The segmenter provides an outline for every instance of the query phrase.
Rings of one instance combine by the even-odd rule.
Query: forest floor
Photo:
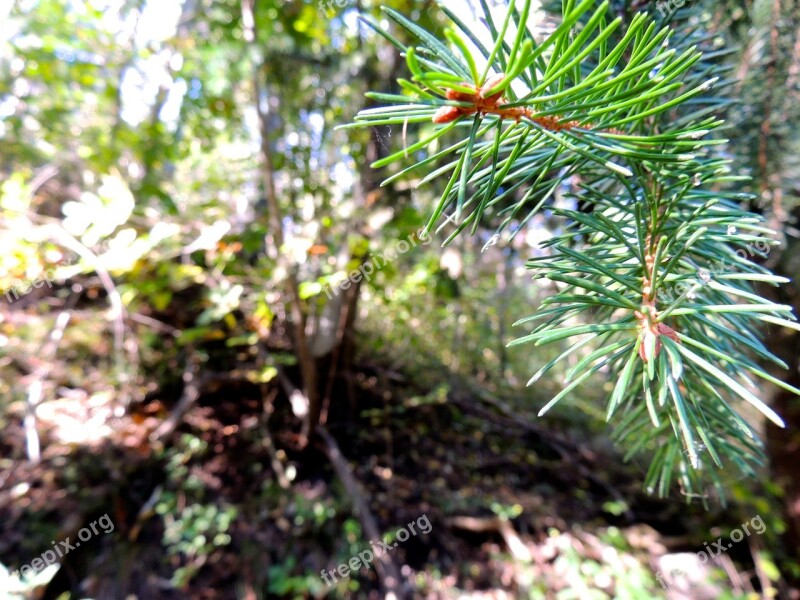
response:
[[[61,558],[55,578],[35,590],[35,598],[226,599],[230,598],[381,597],[382,577],[375,564],[344,577],[335,570],[371,547],[352,505],[353,491],[342,486],[321,440],[300,451],[296,446],[298,422],[280,385],[257,385],[229,376],[204,387],[173,430],[159,436],[179,400],[174,391],[155,393],[124,411],[114,408],[111,398],[67,398],[43,404],[39,424],[43,452],[40,464],[27,462],[21,409],[11,412],[0,446],[0,562],[15,570],[66,538],[76,541],[81,530],[106,514],[114,524],[112,533],[99,532]],[[386,555],[416,598],[557,598],[713,597],[719,594],[704,566],[692,564],[664,586],[655,580],[662,566],[696,551],[704,537],[697,531],[710,519],[700,506],[653,499],[641,492],[641,468],[623,463],[612,447],[588,443],[568,431],[554,433],[513,412],[500,400],[447,384],[427,393],[382,365],[364,365],[340,391],[326,426],[359,483],[359,491],[384,536],[416,524],[415,532],[394,544]],[[722,568],[737,575],[733,560],[748,558],[746,544],[723,556]],[[725,588],[752,592],[749,573]],[[323,568],[337,580],[330,588],[322,579]]]

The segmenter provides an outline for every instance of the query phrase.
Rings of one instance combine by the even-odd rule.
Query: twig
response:
[[[262,442],[270,457],[271,466],[278,480],[280,487],[287,490],[291,484],[283,464],[279,458],[277,450],[273,441],[271,433],[269,429],[269,421],[272,411],[272,406],[278,391],[274,386],[267,396],[264,399],[264,413],[265,415],[263,429],[263,438]]]
[[[737,594],[744,594],[749,591],[752,595],[754,591],[749,581],[742,578],[740,573],[736,568],[731,558],[727,554],[722,554],[716,558],[716,561],[721,564],[733,586],[733,591]],[[747,581],[748,590],[745,589],[745,581]]]
[[[764,569],[761,553],[754,538],[752,536],[748,538],[748,543],[754,563],[756,572],[761,588],[761,598],[767,600],[774,597],[774,590],[769,578]]]
[[[325,451],[345,489],[350,497],[354,510],[368,539],[373,540],[382,539],[376,521],[370,510],[359,483],[354,476],[348,463],[342,454],[334,438],[323,427],[319,426],[316,431],[325,444]],[[407,597],[401,584],[399,571],[389,555],[385,552],[376,558],[376,567],[386,593],[384,598],[395,599]]]
[[[106,291],[111,305],[111,312],[110,317],[113,321],[115,356],[115,364],[118,375],[122,378],[124,369],[122,355],[125,346],[124,342],[125,332],[125,310],[123,301],[110,275],[96,254],[77,239],[60,226],[51,226],[51,230],[54,238],[67,248],[73,251],[89,262],[97,273],[101,283]],[[128,378],[124,377],[126,382],[122,385],[121,394],[123,398],[122,404],[126,404],[126,399],[128,395]]]
[[[77,301],[79,294],[74,293],[61,312],[57,316],[54,327],[49,336],[37,353],[37,360],[39,364],[31,375],[32,380],[28,388],[26,414],[23,421],[26,439],[26,450],[29,461],[37,465],[41,459],[41,447],[37,429],[36,410],[43,397],[44,387],[44,381],[52,370],[52,362],[62,339],[64,331],[69,323],[71,316],[70,311]]]
[[[183,373],[184,389],[178,402],[169,417],[155,430],[150,435],[151,443],[166,443],[181,423],[185,415],[192,407],[203,393],[215,388],[215,386],[228,383],[241,382],[254,383],[247,375],[237,370],[230,372],[222,372],[206,371],[199,376],[200,365],[194,359],[190,359],[186,365]],[[194,354],[190,346],[188,347],[190,355]]]
[[[179,329],[148,316],[138,313],[129,313],[129,317],[131,321],[134,321],[153,328],[154,329],[167,333],[177,338],[181,333]]]
[[[58,166],[54,165],[47,165],[40,170],[34,177],[29,186],[30,188],[30,197],[33,198],[41,186],[58,174],[59,170]]]
[[[497,517],[482,518],[469,516],[456,516],[447,519],[446,524],[450,526],[475,532],[498,532],[504,540],[509,550],[516,560],[525,562],[529,562],[534,558],[530,550],[521,539],[508,520]]]
[[[150,438],[151,442],[165,442],[174,432],[183,419],[183,417],[194,404],[199,397],[202,382],[197,381],[199,366],[193,357],[192,347],[189,347],[189,357],[183,373],[184,390],[178,403],[170,415],[156,430],[151,433]]]

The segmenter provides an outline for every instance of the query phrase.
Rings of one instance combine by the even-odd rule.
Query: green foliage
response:
[[[293,594],[297,597],[303,597],[307,594],[318,596],[322,593],[324,586],[319,576],[311,572],[306,572],[301,575],[292,575],[298,570],[297,560],[291,555],[285,563],[273,565],[268,570],[268,581],[267,592],[284,597]]]
[[[543,244],[544,255],[528,261],[534,276],[555,291],[534,314],[516,322],[530,331],[510,344],[566,342],[566,348],[529,380],[532,385],[557,365],[570,361],[563,387],[540,411],[540,415],[598,373],[613,383],[605,415],[630,457],[643,450],[653,453],[645,488],[665,496],[676,479],[687,496],[699,495],[710,482],[722,498],[725,466],[750,474],[761,459],[761,443],[742,404],[748,405],[780,427],[784,422],[752,391],[758,378],[800,394],[760,366],[760,360],[787,367],[764,347],[759,328],[765,324],[797,328],[790,306],[773,303],[752,290],[755,283],[778,285],[787,281],[757,263],[775,245],[761,219],[741,206],[751,198],[739,189],[747,182],[717,148],[727,141],[717,135],[724,123],[719,114],[729,100],[710,94],[713,85],[722,90],[731,83],[703,31],[686,21],[675,31],[640,12],[625,19],[612,13],[607,3],[564,1],[558,25],[541,39],[528,27],[531,2],[510,7],[502,24],[494,21],[486,3],[483,16],[493,43],[486,45],[455,14],[443,8],[455,26],[442,39],[388,8],[384,14],[418,40],[410,47],[368,19],[364,21],[404,53],[412,78],[397,80],[405,94],[368,93],[369,97],[390,105],[362,111],[350,127],[422,124],[419,139],[371,166],[378,168],[413,156],[416,161],[388,178],[385,184],[423,170],[422,185],[444,175],[448,181],[427,225],[449,231],[448,242],[470,225],[473,235],[481,222],[495,223],[499,232],[514,223],[513,238],[540,210],[561,219],[562,229]]]
[[[211,552],[230,544],[231,538],[227,531],[236,513],[235,507],[228,507],[222,510],[215,504],[202,505],[194,504],[178,510],[176,496],[168,495],[159,502],[156,510],[165,520],[163,543],[169,556],[182,556],[190,562],[176,569],[171,582],[177,587],[184,587],[197,572]]]
[[[168,480],[165,488],[158,491],[158,498],[155,505],[155,511],[163,521],[164,527],[162,543],[169,557],[176,557],[183,563],[173,573],[172,584],[177,587],[185,587],[197,573],[211,555],[231,543],[231,537],[228,531],[237,514],[237,508],[218,502],[207,503],[205,486],[197,475],[190,472],[191,461],[204,455],[207,450],[207,444],[199,438],[185,434],[177,448],[168,453],[166,469]]]
[[[143,533],[98,544],[69,560],[73,589],[119,579],[118,592],[139,590],[141,568],[160,575],[144,582],[161,592],[171,576],[174,595],[199,595],[210,580],[268,595],[352,597],[380,580],[373,569],[324,588],[317,569],[334,567],[365,547],[362,528],[312,453],[293,452],[293,418],[280,394],[258,419],[256,382],[265,400],[298,372],[282,269],[273,258],[281,255],[297,273],[301,310],[315,335],[343,311],[323,293],[371,255],[386,254],[428,221],[417,208],[447,185],[430,224],[455,242],[447,256],[420,246],[384,265],[357,289],[331,383],[329,422],[337,436],[344,409],[363,426],[343,450],[352,462],[367,451],[372,458],[355,473],[380,497],[433,457],[397,439],[436,439],[444,431],[437,418],[406,429],[414,413],[448,415],[445,457],[468,446],[539,472],[546,444],[516,438],[487,442],[491,421],[474,428],[452,400],[497,399],[524,414],[524,403],[539,406],[591,370],[608,381],[582,380],[573,410],[549,413],[559,427],[598,427],[587,418],[607,411],[589,405],[626,375],[611,416],[630,450],[654,451],[686,442],[669,388],[662,407],[659,385],[671,374],[685,397],[702,377],[727,401],[736,396],[706,364],[741,382],[741,347],[753,359],[767,358],[755,329],[759,316],[702,309],[726,305],[730,287],[748,294],[747,281],[779,281],[749,264],[772,250],[751,214],[731,219],[730,208],[759,186],[725,174],[722,150],[757,154],[758,141],[722,147],[720,116],[730,101],[702,91],[717,76],[716,89],[726,89],[719,39],[698,28],[716,18],[695,3],[670,21],[678,36],[625,13],[625,4],[565,3],[566,20],[554,22],[522,4],[506,19],[487,19],[490,41],[454,15],[447,29],[432,4],[398,0],[381,16],[372,1],[350,2],[323,19],[323,3],[253,1],[257,36],[246,40],[240,0],[184,2],[174,30],[157,35],[147,21],[167,19],[168,3],[36,0],[0,6],[0,292],[51,274],[52,285],[23,292],[13,305],[0,296],[0,427],[7,426],[8,508],[31,507],[22,540],[12,516],[2,545],[13,566],[36,555],[73,520],[61,491],[87,511],[102,498],[133,518],[143,476],[134,472],[153,427],[167,417],[191,370],[202,395],[177,431],[195,431],[155,450],[155,467],[146,469],[147,491],[163,466],[167,479],[154,495],[156,516],[141,511]],[[457,480],[435,478],[394,502],[434,501],[444,514],[493,514],[521,525],[538,520],[501,486],[472,487],[486,478],[479,451],[454,458],[471,474],[453,494],[436,493]],[[636,349],[641,326],[629,303],[639,306],[647,235],[659,223],[662,262],[654,289],[657,308],[670,327],[725,356],[662,335],[652,383]],[[708,420],[723,465],[739,452],[746,469],[759,445],[739,438],[717,396],[703,386],[684,414]],[[638,568],[565,552],[558,565],[586,584],[612,579],[618,592],[629,584],[631,596],[654,595]],[[547,286],[514,286],[523,239],[488,239],[487,230],[521,232],[539,220],[538,233],[556,232],[529,266]],[[32,389],[41,382],[42,467],[25,468],[18,434]],[[453,587],[451,562],[474,550],[449,544],[449,558],[433,549],[416,577],[420,589]],[[263,196],[262,134],[270,151],[286,242],[276,249]],[[537,306],[552,291],[543,319],[524,322],[537,343],[507,352],[502,341],[521,306]],[[769,69],[756,68],[736,124],[758,129],[749,94],[768,112]],[[768,65],[769,2],[750,6],[760,31],[751,42],[759,67]],[[411,72],[391,94],[357,98],[398,72],[399,49]],[[213,441],[217,416],[224,415],[225,442],[253,441],[243,462]],[[594,502],[590,488],[574,489],[577,502],[618,516],[629,511],[625,502]],[[353,23],[356,8],[398,27],[386,38]],[[535,597],[550,597],[549,582],[527,562],[519,572]],[[0,592],[32,595],[54,567],[33,582],[7,581],[0,564]],[[519,394],[516,376],[532,362],[545,365],[530,395]],[[280,487],[266,458],[271,432],[291,487]],[[358,128],[334,132],[330,126],[375,103],[407,105],[361,113]],[[41,351],[61,316],[71,317],[53,355]],[[404,163],[382,190],[374,190],[370,160],[383,177],[391,163]],[[787,19],[778,61],[790,62],[795,29]],[[714,457],[689,423],[700,469]],[[83,408],[101,427],[60,417],[64,408]],[[651,211],[690,180],[693,187],[662,214]],[[478,560],[464,567],[469,589],[488,572]],[[390,535],[395,504],[381,503],[377,516]],[[725,201],[694,219],[689,212],[712,196]],[[253,126],[256,101],[269,111],[264,132]],[[429,191],[411,195],[402,179],[421,178]],[[554,488],[545,476],[532,492],[546,500]],[[792,122],[772,114],[773,131],[785,134]],[[524,564],[501,552],[503,574]],[[782,534],[786,522],[769,520],[767,536]],[[580,329],[609,323],[624,326],[616,332]],[[769,153],[791,150],[770,137]],[[390,481],[374,468],[389,460]],[[773,172],[783,172],[789,161],[770,161]],[[448,540],[444,527],[426,544]],[[442,109],[453,121],[432,122]],[[473,96],[485,85],[479,112]],[[751,493],[737,483],[736,500]],[[641,184],[651,175],[658,191]],[[467,226],[476,236],[455,236]],[[124,569],[128,554],[139,564]]]

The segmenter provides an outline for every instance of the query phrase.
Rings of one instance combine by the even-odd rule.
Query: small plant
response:
[[[786,282],[755,262],[775,245],[760,217],[742,206],[752,198],[739,190],[746,180],[723,155],[720,113],[728,101],[710,92],[729,85],[717,53],[704,52],[707,36],[688,20],[676,21],[676,30],[642,13],[620,16],[605,2],[564,0],[559,21],[548,35],[538,37],[530,27],[531,1],[510,5],[502,23],[495,21],[485,0],[481,0],[483,19],[493,41],[488,47],[454,12],[442,7],[454,25],[441,36],[426,30],[390,8],[384,14],[417,41],[409,46],[374,22],[364,21],[404,54],[412,78],[397,80],[403,94],[368,93],[387,106],[361,111],[352,126],[419,125],[422,133],[400,150],[372,164],[376,168],[400,161],[411,162],[386,182],[419,172],[422,184],[446,177],[445,187],[426,227],[450,228],[445,244],[468,228],[473,235],[481,222],[496,227],[498,233],[515,224],[512,237],[542,209],[563,219],[563,230],[544,244],[545,255],[528,261],[534,278],[548,281],[558,289],[535,313],[517,322],[529,332],[510,344],[567,342],[564,351],[533,374],[530,385],[570,357],[563,389],[539,411],[540,416],[595,374],[613,382],[606,415],[629,457],[647,449],[653,460],[644,482],[647,489],[665,496],[676,478],[687,495],[699,494],[709,482],[723,499],[722,468],[730,464],[750,475],[762,455],[760,439],[733,405],[743,401],[783,428],[783,420],[753,392],[758,378],[800,393],[759,366],[758,359],[787,367],[764,347],[759,328],[765,325],[798,328],[789,306],[774,303],[754,292],[753,283],[779,284]],[[575,208],[555,207],[552,200],[557,191],[575,203]]]
[[[155,507],[155,513],[161,516],[164,528],[162,542],[167,555],[181,564],[173,573],[172,583],[177,589],[187,585],[214,552],[230,544],[232,539],[228,532],[237,515],[237,507],[204,502],[206,491],[204,484],[192,471],[190,463],[204,456],[208,448],[207,442],[191,434],[183,434],[175,447],[168,449],[166,459],[167,487],[160,491]]]

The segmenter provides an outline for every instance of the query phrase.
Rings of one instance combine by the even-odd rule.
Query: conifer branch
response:
[[[442,7],[454,24],[442,40],[391,9],[383,9],[389,18],[417,40],[417,46],[405,45],[374,22],[364,22],[404,53],[412,79],[399,79],[403,94],[368,93],[386,106],[360,112],[351,127],[397,124],[422,126],[420,140],[373,164],[377,168],[415,157],[386,182],[424,169],[421,185],[441,177],[447,182],[439,202],[433,207],[427,229],[455,226],[446,243],[469,227],[473,234],[481,223],[501,231],[514,221],[518,232],[543,207],[564,221],[562,231],[541,245],[545,254],[527,262],[535,278],[555,283],[559,291],[542,301],[536,313],[515,323],[529,331],[508,345],[561,343],[564,351],[533,374],[529,386],[571,358],[562,390],[538,412],[542,415],[599,372],[614,384],[605,413],[628,457],[644,453],[652,460],[644,485],[651,492],[666,495],[675,479],[687,497],[706,496],[709,483],[722,499],[729,465],[739,474],[752,475],[764,457],[754,429],[734,408],[746,402],[779,427],[784,423],[754,392],[756,377],[800,395],[800,391],[765,372],[758,360],[786,366],[763,345],[760,329],[764,322],[799,329],[790,307],[771,302],[753,291],[754,282],[784,283],[757,262],[774,244],[759,217],[742,208],[751,196],[736,191],[745,180],[718,150],[727,140],[715,136],[724,125],[719,116],[730,100],[711,91],[729,86],[719,51],[704,53],[706,33],[684,20],[678,37],[669,27],[660,27],[645,13],[634,14],[626,24],[609,10],[608,2],[564,0],[560,23],[550,35],[538,40],[526,25],[532,2],[522,0],[519,12],[511,5],[502,24],[495,23],[484,3],[485,22],[493,41],[490,49],[453,13]],[[554,207],[551,200],[557,188],[584,209]]]

